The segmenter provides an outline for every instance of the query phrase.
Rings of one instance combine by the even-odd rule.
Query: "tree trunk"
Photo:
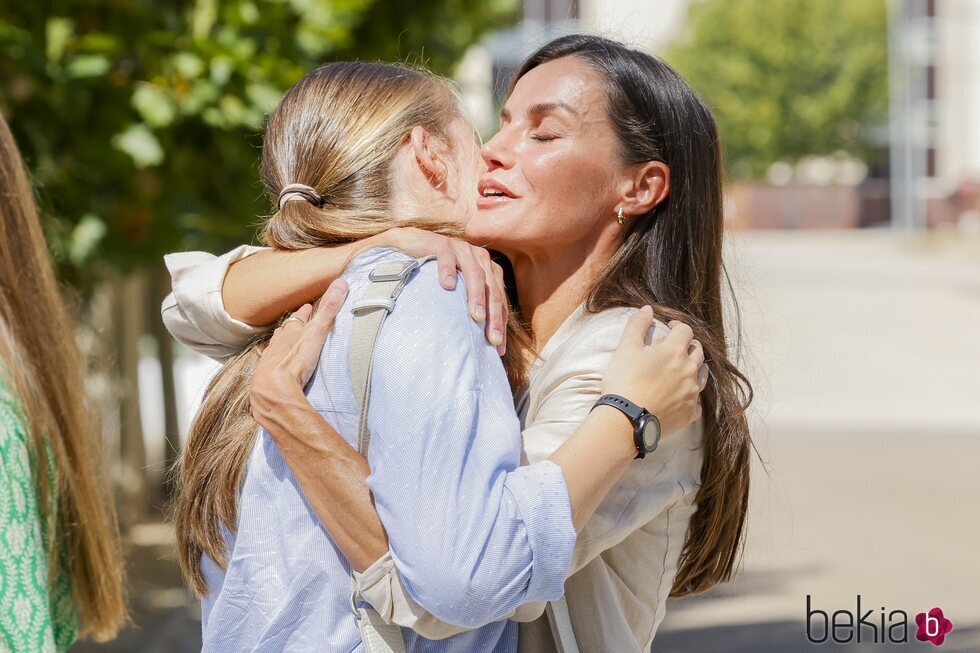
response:
[[[178,418],[174,369],[174,340],[165,327],[160,316],[160,305],[170,290],[170,279],[162,265],[151,271],[151,281],[152,291],[147,313],[148,324],[158,346],[158,357],[161,368],[162,385],[164,408],[164,472],[159,490],[162,497],[167,500],[173,497],[174,488],[172,471],[178,459],[181,447]]]
[[[139,351],[139,339],[145,332],[145,305],[148,287],[146,274],[134,274],[114,281],[114,314],[116,365],[118,377],[117,388],[120,418],[119,427],[120,479],[123,491],[129,500],[129,517],[138,518],[137,512],[143,512],[149,508],[146,477],[147,460],[140,414],[138,377]]]

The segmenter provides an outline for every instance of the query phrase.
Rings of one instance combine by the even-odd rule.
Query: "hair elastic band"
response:
[[[322,197],[317,193],[315,189],[308,185],[295,183],[285,186],[280,192],[278,202],[278,208],[281,210],[286,202],[296,200],[306,200],[318,207],[322,206]]]

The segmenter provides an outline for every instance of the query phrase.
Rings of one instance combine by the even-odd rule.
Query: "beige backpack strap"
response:
[[[370,441],[370,434],[367,423],[374,350],[382,326],[412,272],[433,257],[379,264],[369,274],[370,284],[364,294],[353,306],[354,315],[349,354],[349,365],[353,391],[360,407],[358,434],[358,451],[367,458]],[[351,607],[355,614],[366,653],[405,653],[406,649],[400,628],[396,625],[385,622],[378,612],[369,605],[358,607],[357,601],[359,594],[352,576]]]
[[[413,260],[383,263],[375,267],[369,275],[370,284],[366,292],[353,306],[354,319],[349,354],[349,365],[354,395],[360,406],[358,438],[358,450],[362,455],[367,456],[370,439],[367,423],[373,355],[378,336],[384,321],[393,308],[396,300],[412,272],[434,257],[425,257]]]
[[[567,603],[564,597],[549,603],[546,608],[546,612],[553,634],[558,653],[579,653]]]

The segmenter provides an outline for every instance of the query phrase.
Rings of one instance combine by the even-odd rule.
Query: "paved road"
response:
[[[732,271],[742,307],[748,370],[756,384],[755,435],[765,466],[757,465],[744,569],[736,582],[700,598],[672,603],[653,650],[659,653],[777,653],[803,651],[871,651],[907,648],[867,644],[870,631],[864,630],[864,644],[814,646],[805,641],[805,596],[810,593],[816,609],[854,611],[857,594],[878,620],[881,607],[913,614],[939,605],[956,626],[942,651],[980,651],[980,566],[973,558],[980,542],[980,474],[975,470],[980,462],[980,243],[897,238],[886,232],[810,233],[752,233],[732,238]],[[155,653],[199,650],[196,607],[179,585],[166,530],[151,524],[135,531],[132,544],[133,599],[138,627],[108,646],[78,645],[72,650]]]
[[[813,646],[805,638],[805,596],[810,593],[815,609],[856,611],[857,594],[879,622],[882,607],[914,614],[939,605],[955,626],[942,651],[980,651],[980,607],[976,599],[980,567],[974,557],[980,543],[980,373],[980,248],[976,244],[897,238],[885,232],[829,233],[746,233],[733,241],[734,275],[740,292],[750,368],[761,395],[754,414],[756,439],[767,468],[757,465],[743,574],[731,586],[696,600],[672,603],[653,650],[660,653],[699,652],[765,653],[830,650],[853,651],[893,649],[867,643],[873,632],[865,628],[862,644]]]

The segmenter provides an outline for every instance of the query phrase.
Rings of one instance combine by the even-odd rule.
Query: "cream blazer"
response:
[[[646,653],[664,616],[667,598],[676,574],[700,482],[702,425],[701,420],[678,432],[665,436],[656,452],[633,462],[579,534],[564,591],[578,645],[582,653],[609,651]],[[517,409],[522,422],[525,461],[531,463],[546,459],[578,428],[599,396],[602,378],[633,309],[619,308],[590,314],[580,305],[548,341],[531,372],[529,384],[517,394]],[[233,319],[224,309],[219,293],[229,264],[258,250],[242,246],[220,257],[197,252],[167,256],[166,261],[173,277],[173,291],[161,307],[165,324],[176,339],[219,361],[240,349],[258,330]],[[361,594],[384,617],[432,639],[446,637],[463,629],[437,620],[414,601],[402,584],[389,554],[355,577]],[[520,622],[520,653],[558,653],[542,602],[520,606],[510,617]],[[655,341],[667,335],[668,327],[657,321],[651,338]]]

